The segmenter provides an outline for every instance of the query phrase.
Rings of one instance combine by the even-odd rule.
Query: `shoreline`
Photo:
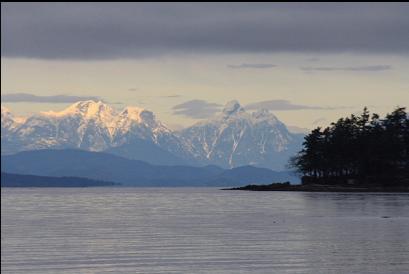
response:
[[[229,188],[225,188],[221,190],[234,190],[257,191],[287,191],[310,192],[378,192],[401,193],[409,193],[409,186],[396,187],[390,188],[379,187],[355,186],[324,185],[315,184],[303,185],[292,185],[288,183],[274,183],[269,185],[248,185],[240,187]]]

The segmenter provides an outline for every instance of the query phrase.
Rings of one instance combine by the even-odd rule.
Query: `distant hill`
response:
[[[112,186],[116,183],[101,181],[93,180],[85,178],[71,177],[57,177],[41,176],[29,175],[13,174],[1,172],[1,187],[87,187],[108,186]]]
[[[40,176],[65,177],[76,177],[115,182],[125,185],[132,186],[234,186],[252,183],[270,183],[280,181],[289,181],[298,183],[299,179],[286,172],[278,172],[263,168],[248,166],[229,169],[225,169],[215,166],[194,167],[190,166],[164,166],[154,165],[138,160],[131,160],[107,153],[93,152],[77,150],[38,150],[23,152],[13,155],[2,156],[1,163],[2,172],[21,174],[27,174]]]

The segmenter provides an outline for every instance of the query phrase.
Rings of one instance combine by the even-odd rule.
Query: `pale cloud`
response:
[[[327,66],[317,67],[301,67],[300,69],[304,71],[345,71],[360,72],[358,71],[367,72],[376,72],[390,70],[392,69],[392,66],[388,65],[370,65],[368,66],[356,66],[336,67]]]
[[[241,63],[243,64],[235,65],[227,65],[228,68],[237,69],[268,69],[276,67],[277,66],[273,64],[261,63]]]
[[[300,110],[311,109],[320,110],[331,109],[335,109],[334,107],[312,106],[307,105],[295,104],[287,100],[266,100],[268,101],[264,101],[252,103],[245,106],[245,108],[250,110],[261,109],[266,109],[275,111],[290,110]]]
[[[63,95],[59,95],[43,96],[26,93],[10,93],[8,94],[1,95],[1,101],[4,102],[16,103],[20,102],[39,103],[72,103],[80,101],[89,100],[99,101],[102,100],[100,97],[94,96],[85,96]]]
[[[211,103],[204,100],[200,100],[196,99],[197,100],[192,100],[176,105],[172,108],[174,110],[172,114],[178,115],[182,115],[190,118],[199,119],[207,118],[212,116],[216,113],[221,109],[222,105],[215,103]]]

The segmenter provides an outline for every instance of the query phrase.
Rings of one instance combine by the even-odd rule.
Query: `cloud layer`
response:
[[[25,93],[10,93],[12,94],[7,94],[1,95],[1,101],[4,102],[13,102],[15,103],[20,102],[43,103],[72,103],[85,100],[92,100],[96,101],[101,100],[99,97],[89,96],[73,96],[63,95],[45,96],[41,96]]]
[[[221,109],[222,105],[215,103],[211,103],[204,100],[200,100],[196,99],[197,100],[191,100],[177,105],[172,108],[174,110],[173,114],[178,115],[180,115],[195,119],[200,119],[207,118],[212,116]]]
[[[191,118],[196,119],[202,119],[211,117],[221,110],[222,106],[221,104],[214,103],[208,102],[204,100],[195,99],[177,105],[172,108],[174,115],[180,115]],[[265,109],[273,111],[279,111],[302,110],[308,109],[317,110],[328,110],[340,108],[344,107],[331,107],[313,106],[294,104],[287,100],[268,100],[266,101],[256,102],[244,106],[245,109],[250,111],[254,110]]]
[[[87,59],[128,58],[174,53],[233,53],[306,52],[358,52],[409,53],[409,6],[405,3],[1,3],[1,48],[2,56],[13,57]]]
[[[263,101],[249,104],[244,107],[249,110],[266,109],[274,111],[290,110],[294,110],[315,109],[334,109],[332,108],[326,107],[314,106],[302,105],[294,104],[287,100],[266,100],[268,101]]]
[[[227,67],[234,69],[267,69],[276,67],[277,66],[273,64],[259,63],[261,64],[251,63],[252,64],[246,63],[242,63],[244,64],[234,65],[228,65]]]
[[[393,66],[387,65],[372,65],[368,66],[358,66],[338,67],[301,67],[301,70],[308,71],[353,71],[376,72],[380,71],[391,70]]]

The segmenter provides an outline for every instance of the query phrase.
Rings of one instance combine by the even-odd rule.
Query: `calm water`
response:
[[[190,189],[186,188],[160,189],[132,188],[85,188],[81,189],[1,189],[1,273],[217,273],[409,273],[409,196],[394,194],[346,194],[224,191],[208,188]]]

